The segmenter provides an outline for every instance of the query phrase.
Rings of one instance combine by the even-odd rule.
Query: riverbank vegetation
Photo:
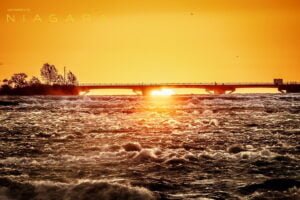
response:
[[[74,73],[70,71],[63,75],[60,74],[55,66],[48,63],[45,63],[40,70],[40,74],[41,80],[37,77],[33,75],[30,79],[27,74],[23,73],[17,73],[12,75],[10,79],[3,79],[0,89],[0,95],[73,95],[78,93],[76,87],[78,84],[78,80]]]

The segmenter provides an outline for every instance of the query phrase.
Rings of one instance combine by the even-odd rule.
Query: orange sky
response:
[[[142,0],[91,0],[81,1],[67,0],[63,1],[59,0],[2,0],[0,4],[0,80],[17,72],[24,72],[30,75],[38,75],[40,66],[46,62],[56,65],[60,71],[66,66],[77,74],[81,82],[204,82],[269,81],[276,77],[281,77],[287,80],[300,80],[300,0]],[[24,23],[21,15],[25,15],[26,19]],[[90,20],[82,18],[88,15]],[[15,18],[14,22],[10,18]]]

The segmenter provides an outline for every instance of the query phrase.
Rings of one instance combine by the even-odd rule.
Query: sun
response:
[[[163,88],[159,90],[155,90],[151,91],[151,96],[169,96],[174,95],[175,92],[171,89],[170,89]]]

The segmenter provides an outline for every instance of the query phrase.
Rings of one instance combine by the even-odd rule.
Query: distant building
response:
[[[274,79],[273,81],[275,85],[283,85],[283,79]]]

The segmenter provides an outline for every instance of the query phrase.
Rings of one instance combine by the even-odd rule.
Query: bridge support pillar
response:
[[[235,92],[236,89],[234,88],[230,90],[229,90],[228,94],[233,94],[231,93]]]
[[[135,89],[132,91],[138,95],[149,96],[151,95],[151,89],[147,88],[142,88],[144,89]]]
[[[278,87],[278,91],[282,93],[300,93],[300,86],[295,84],[289,84],[285,85],[279,85]]]
[[[220,95],[221,94],[225,94],[226,92],[226,90],[220,89],[216,89],[212,91],[214,92],[214,94]]]
[[[141,95],[142,91],[141,93],[141,90],[132,89],[134,90],[132,90],[135,94],[140,95]]]
[[[86,95],[91,91],[88,90],[87,91],[83,91],[85,92],[81,95]]]
[[[77,94],[78,93],[77,95],[86,95],[91,91],[89,90],[78,90]]]
[[[206,89],[206,93],[207,92],[210,94],[225,94],[226,92],[226,90],[220,89]]]
[[[206,91],[211,94],[215,94],[218,95],[222,94],[226,94],[227,91],[227,94],[230,94],[234,92],[235,90],[235,88],[207,88]]]
[[[278,88],[278,91],[283,94],[287,93],[287,92],[283,90]]]

